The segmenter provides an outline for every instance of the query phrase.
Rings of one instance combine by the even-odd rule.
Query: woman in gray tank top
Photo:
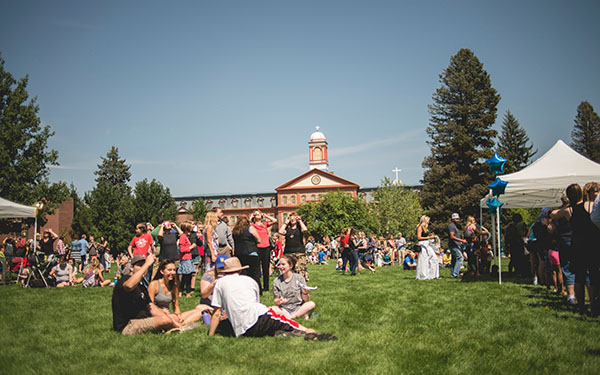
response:
[[[195,309],[181,313],[179,306],[179,282],[177,278],[177,270],[175,266],[174,260],[167,259],[162,261],[159,266],[159,269],[148,287],[148,291],[151,301],[157,306],[168,311],[171,303],[173,307],[173,314],[170,314],[173,319],[182,325],[186,325],[200,320],[204,311],[212,311],[212,307],[202,304],[197,305]]]

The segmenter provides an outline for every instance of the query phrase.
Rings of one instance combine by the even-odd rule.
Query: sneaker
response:
[[[336,341],[340,340],[334,335],[329,333],[307,333],[305,336],[305,340],[312,341]]]
[[[538,281],[537,277],[534,277],[533,280],[533,285],[538,285]]]
[[[274,337],[284,337],[282,338],[291,337],[297,337],[302,336],[305,334],[301,331],[297,330],[289,331],[279,330],[274,333]]]
[[[568,296],[566,302],[567,304],[572,305],[576,305],[576,300],[574,296]]]

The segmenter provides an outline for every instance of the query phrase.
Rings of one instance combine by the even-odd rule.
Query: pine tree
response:
[[[92,220],[100,235],[105,236],[116,253],[124,251],[134,233],[133,212],[133,207],[131,193],[131,188],[128,184],[131,175],[129,171],[130,166],[126,164],[125,160],[120,158],[117,148],[113,146],[106,156],[98,166],[96,182],[94,189],[85,195],[85,201],[91,209]]]
[[[518,171],[530,164],[532,158],[537,152],[537,150],[533,151],[533,145],[528,145],[530,140],[525,131],[520,125],[518,121],[509,110],[504,117],[500,136],[498,142],[497,153],[502,157],[507,159],[503,173],[506,174]]]
[[[590,103],[586,101],[582,101],[578,107],[573,130],[571,135],[572,139],[572,144],[573,149],[590,159],[596,162],[600,162],[600,118]]]
[[[492,86],[489,74],[483,69],[483,65],[470,49],[461,49],[456,55],[451,57],[449,65],[440,76],[441,87],[437,89],[433,97],[433,104],[429,106],[430,120],[427,132],[431,139],[428,143],[432,153],[422,163],[425,170],[423,180],[424,186],[421,196],[422,203],[431,218],[433,230],[440,231],[449,221],[452,212],[459,212],[463,215],[478,213],[479,202],[488,190],[487,186],[491,181],[485,160],[493,155],[494,138],[498,133],[491,128],[496,119],[497,105],[501,97]]]

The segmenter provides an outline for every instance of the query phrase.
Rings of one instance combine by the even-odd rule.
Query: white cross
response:
[[[398,173],[401,172],[401,169],[398,169],[397,167],[393,170],[391,171],[396,173],[396,179],[394,180],[398,181],[399,180]]]
[[[317,126],[315,127],[317,132],[318,132],[320,128],[321,127]]]

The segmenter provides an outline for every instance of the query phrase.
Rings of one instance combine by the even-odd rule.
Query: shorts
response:
[[[554,250],[549,250],[548,252],[548,256],[550,260],[551,265],[556,266],[556,265],[560,265],[559,252]]]
[[[266,313],[258,317],[257,321],[253,326],[246,330],[242,336],[249,337],[253,337],[274,336],[275,332],[280,331],[287,331],[289,332],[299,330],[299,324],[292,320],[288,319],[284,316],[277,313],[270,308]]]
[[[575,283],[575,274],[571,268],[571,261],[567,261],[567,263],[562,266],[562,270],[564,283],[566,285],[574,285]]]
[[[198,256],[194,256],[192,260],[192,264],[195,265],[199,265],[201,262],[201,258],[198,254]]]
[[[153,317],[142,319],[134,319],[130,320],[126,327],[121,331],[122,335],[133,335],[148,332],[157,332],[158,330],[154,321]]]

